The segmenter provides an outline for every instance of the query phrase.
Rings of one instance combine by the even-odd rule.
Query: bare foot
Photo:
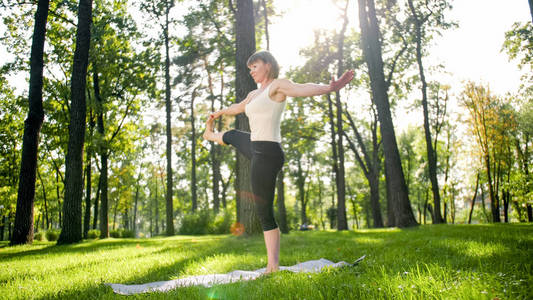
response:
[[[221,145],[226,145],[223,141],[223,136],[224,132],[215,133],[214,130],[214,121],[215,119],[211,117],[210,116],[206,122],[206,128],[203,134],[203,138],[206,140],[215,142]]]
[[[279,271],[279,266],[267,266],[266,269],[265,274],[268,274],[273,273]]]
[[[210,141],[214,141],[213,138],[214,133],[213,129],[213,125],[214,119],[210,117],[209,117],[207,121],[206,122],[206,128],[203,134],[203,138],[206,140]]]

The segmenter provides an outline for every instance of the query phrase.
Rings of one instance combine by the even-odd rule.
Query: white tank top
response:
[[[266,89],[255,95],[253,99],[245,106],[245,112],[249,120],[251,132],[251,141],[266,141],[281,142],[280,126],[281,118],[285,105],[285,101],[281,102],[277,102],[270,99],[269,92],[271,83]]]

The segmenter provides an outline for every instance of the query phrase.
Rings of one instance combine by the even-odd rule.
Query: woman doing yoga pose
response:
[[[251,182],[255,211],[262,225],[267,252],[268,261],[265,273],[276,272],[279,268],[280,232],[274,218],[273,205],[276,177],[284,162],[284,154],[280,144],[281,140],[280,129],[281,116],[285,106],[286,97],[301,97],[316,96],[339,90],[354,78],[354,70],[347,71],[337,80],[332,79],[329,85],[308,83],[298,84],[286,79],[277,79],[279,72],[279,66],[274,57],[268,51],[259,51],[252,55],[246,63],[255,82],[259,84],[259,88],[249,93],[245,99],[224,109],[212,113],[208,118],[204,135],[204,139],[216,142],[222,145],[231,145],[251,161]],[[223,115],[236,115],[245,112],[249,120],[251,133],[235,130],[220,132],[213,132],[213,121]]]

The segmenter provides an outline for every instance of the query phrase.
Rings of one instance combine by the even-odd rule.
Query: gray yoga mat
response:
[[[247,271],[237,270],[224,274],[214,274],[191,276],[173,280],[165,281],[161,281],[143,284],[131,285],[108,283],[115,293],[124,295],[128,295],[151,292],[166,292],[177,288],[190,286],[201,285],[207,287],[218,284],[226,284],[241,281],[253,280],[263,275],[266,269],[262,268],[254,271]],[[299,272],[316,273],[321,272],[323,268],[327,267],[336,268],[344,266],[354,266],[366,257],[362,256],[353,263],[349,263],[342,261],[335,263],[326,259],[322,258],[318,260],[312,260],[304,262],[291,266],[280,266],[280,270],[285,270],[297,273]]]

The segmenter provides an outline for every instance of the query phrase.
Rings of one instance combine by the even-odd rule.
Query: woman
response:
[[[274,219],[273,205],[276,177],[284,162],[284,155],[280,144],[281,140],[280,129],[281,116],[285,106],[286,97],[301,97],[316,96],[339,90],[354,78],[354,71],[346,71],[338,81],[332,80],[329,85],[307,83],[303,84],[297,84],[285,79],[277,79],[279,74],[279,66],[274,57],[268,51],[259,51],[252,55],[246,63],[255,82],[259,84],[260,88],[250,92],[244,100],[229,107],[213,113],[209,117],[206,123],[206,130],[203,136],[206,140],[213,141],[223,145],[232,145],[245,156],[251,160],[251,182],[255,209],[263,228],[268,260],[266,273],[274,272],[279,269],[280,231]],[[245,112],[249,120],[251,133],[234,130],[215,133],[213,129],[213,121],[223,115],[236,115]]]

